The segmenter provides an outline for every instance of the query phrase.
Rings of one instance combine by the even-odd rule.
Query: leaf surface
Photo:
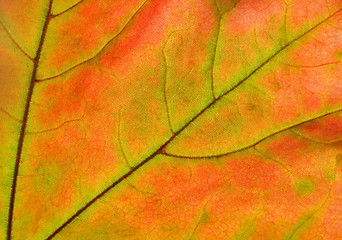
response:
[[[342,164],[342,2],[338,0],[239,0],[162,0],[103,1],[99,0],[66,1],[62,0],[2,0],[0,6],[0,138],[0,239],[249,239],[342,239]]]

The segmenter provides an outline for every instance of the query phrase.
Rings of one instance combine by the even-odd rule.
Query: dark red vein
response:
[[[341,64],[341,62],[337,61],[334,62],[322,63],[323,64],[311,65],[312,66],[308,65],[298,65],[290,64],[282,62],[278,62],[280,63],[287,66],[291,67],[304,68],[314,68],[323,67],[329,65]]]
[[[40,82],[53,79],[61,76],[78,67],[83,64],[88,62],[94,59],[99,55],[117,38],[126,30],[137,16],[142,10],[149,0],[145,0],[144,2],[138,9],[131,17],[120,31],[107,42],[97,53],[88,59],[85,60],[77,64],[58,74],[57,75],[46,78],[41,79],[37,79],[36,82]]]
[[[76,3],[70,7],[61,12],[57,14],[53,14],[51,15],[51,19],[52,19],[65,13],[69,11],[74,8],[80,4],[84,1],[86,0],[80,0],[80,1]]]
[[[4,29],[7,34],[11,40],[22,53],[33,62],[34,62],[34,59],[27,53],[23,49],[17,42],[8,30],[4,24],[0,21],[0,24]]]
[[[35,83],[36,76],[37,70],[44,41],[50,18],[51,11],[53,0],[50,1],[42,33],[39,44],[34,61],[34,66],[31,78],[30,86],[28,92],[25,109],[22,122],[21,130],[19,138],[18,146],[13,179],[12,186],[10,201],[8,220],[7,233],[7,240],[11,240],[12,230],[13,216],[15,200],[16,191],[19,169],[25,134],[27,123],[32,96]]]
[[[29,135],[36,134],[41,134],[46,133],[60,129],[64,126],[70,123],[77,122],[82,120],[84,116],[84,113],[83,116],[82,116],[78,118],[73,119],[65,121],[59,125],[53,128],[46,129],[46,130],[31,132],[27,132],[25,133]]]
[[[83,212],[117,185],[138,170],[156,156],[163,153],[166,146],[190,125],[205,112],[212,107],[215,103],[238,87],[264,66],[277,56],[277,55],[283,51],[294,42],[301,38],[319,26],[342,10],[342,8],[330,16],[319,23],[290,42],[285,45],[254,70],[247,76],[239,82],[233,87],[224,93],[214,100],[198,113],[188,122],[173,135],[162,145],[158,149],[129,171],[114,182],[104,190],[91,200],[83,207],[80,209],[73,215],[68,219],[58,228],[49,236],[48,236],[46,240],[49,240],[56,236],[59,233]]]
[[[122,176],[103,191],[90,201],[83,207],[80,209],[72,216],[58,228],[48,237],[45,239],[49,240],[56,236],[59,232],[67,226],[84,211],[88,208],[94,203],[102,197],[114,187],[120,183],[133,173],[139,169],[153,158],[159,154],[162,150],[174,137],[171,137],[169,141],[168,141],[164,144],[156,151],[143,161],[134,167],[128,172]]]
[[[213,158],[217,158],[230,155],[236,153],[249,149],[270,138],[280,133],[284,132],[293,128],[310,122],[324,117],[330,115],[340,112],[342,112],[342,108],[338,110],[334,111],[309,119],[293,125],[277,131],[270,134],[257,141],[254,143],[244,147],[236,150],[214,155],[202,156],[187,156],[174,154],[165,152],[165,151],[161,153],[161,154],[166,156],[179,158],[192,159],[198,159]]]
[[[22,124],[22,121],[11,114],[3,109],[3,108],[0,107],[0,111],[2,112],[14,120]]]
[[[58,125],[58,126],[44,130],[39,131],[27,132],[25,133],[28,134],[39,134],[46,133],[57,130],[70,123],[75,122],[81,121],[84,118],[85,114],[85,110],[87,103],[86,101],[85,103],[85,107],[84,107],[82,115],[80,117],[68,120],[65,121]]]

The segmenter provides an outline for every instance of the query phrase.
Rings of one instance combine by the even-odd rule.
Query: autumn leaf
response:
[[[100,0],[0,0],[0,239],[116,239],[198,239],[294,239],[342,239],[342,0],[123,0],[110,1]]]

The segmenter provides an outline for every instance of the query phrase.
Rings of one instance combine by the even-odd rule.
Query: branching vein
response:
[[[139,13],[147,3],[150,0],[145,0],[141,6],[138,9],[127,22],[120,31],[105,44],[97,53],[88,59],[81,62],[58,74],[57,75],[42,79],[37,79],[36,82],[40,82],[53,79],[61,76],[82,65],[94,59],[102,53],[108,46],[124,32],[137,16]]]
[[[12,188],[10,199],[7,230],[7,240],[11,240],[12,236],[12,229],[14,210],[15,201],[17,184],[18,177],[24,141],[28,118],[31,101],[34,88],[35,84],[37,70],[43,45],[50,19],[51,10],[53,2],[53,0],[50,0],[48,10],[47,8],[47,13],[43,27],[43,29],[36,55],[34,59],[34,64],[30,84],[27,95],[25,108],[22,121],[17,150],[15,166],[13,175]]]
[[[61,12],[57,14],[51,15],[51,19],[52,19],[61,15],[65,13],[70,11],[72,9],[79,5],[86,0],[80,0],[80,1],[76,3],[70,7]]]
[[[236,150],[214,155],[200,156],[187,156],[174,154],[163,151],[161,154],[166,156],[179,158],[194,159],[216,158],[227,156],[236,153],[241,152],[243,151],[254,147],[260,143],[276,135],[291,129],[317,119],[322,118],[326,116],[340,112],[342,112],[342,108],[338,110],[334,111],[315,117],[301,122],[285,128],[272,133],[266,136],[259,140],[254,143]]]
[[[86,210],[105,195],[116,186],[143,166],[156,156],[164,153],[164,148],[171,142],[190,125],[205,112],[221,99],[237,88],[241,85],[258,71],[272,60],[279,54],[289,47],[292,44],[318,27],[341,11],[342,9],[339,10],[314,26],[310,29],[288,43],[278,50],[264,62],[253,71],[249,75],[244,78],[233,87],[214,100],[199,112],[188,122],[172,136],[162,145],[149,156],[141,162],[135,166],[129,171],[114,182],[91,200],[68,219],[47,238],[47,240],[51,239],[61,232],[65,228],[77,218]],[[332,112],[327,114],[325,115],[332,114]],[[259,142],[264,140],[262,138]],[[277,133],[273,133],[274,136]],[[337,111],[342,111],[341,109]],[[323,117],[323,115],[319,117]]]
[[[46,133],[57,130],[70,123],[75,122],[81,121],[83,119],[84,115],[80,117],[81,118],[77,118],[65,121],[59,125],[53,128],[48,129],[40,131],[28,132],[25,133],[27,134],[41,134]]]

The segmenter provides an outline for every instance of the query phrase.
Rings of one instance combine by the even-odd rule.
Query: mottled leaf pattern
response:
[[[124,0],[0,0],[0,239],[90,239],[172,239],[189,240],[212,239],[253,239],[258,240],[289,239],[319,240],[342,239],[342,0]]]

